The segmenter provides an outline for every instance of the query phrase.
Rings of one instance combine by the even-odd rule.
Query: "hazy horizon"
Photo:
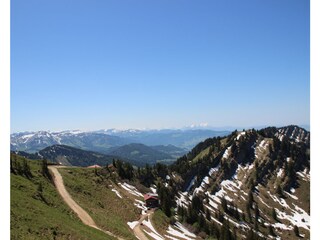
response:
[[[192,125],[179,127],[155,128],[115,128],[109,127],[111,128],[91,129],[58,129],[54,130],[50,129],[41,129],[31,130],[17,131],[15,132],[11,131],[11,134],[17,133],[32,132],[37,132],[44,131],[54,133],[66,131],[76,131],[85,132],[106,131],[113,131],[111,130],[120,131],[136,130],[141,131],[148,131],[175,130],[203,130],[224,131],[231,131],[238,130],[240,131],[244,129],[246,130],[251,129],[253,128],[258,130],[267,127],[284,127],[290,125],[296,125],[307,130],[308,131],[310,131],[310,125],[308,124],[288,124],[286,125],[266,125],[244,126],[246,127],[240,126],[212,126],[206,125],[208,126]]]

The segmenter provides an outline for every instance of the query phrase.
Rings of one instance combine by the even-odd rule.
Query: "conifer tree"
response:
[[[253,200],[253,196],[252,191],[249,191],[248,197],[248,201],[247,204],[248,204],[250,208],[252,208]]]
[[[50,180],[52,180],[52,178],[48,168],[48,164],[46,159],[43,159],[42,162],[42,169],[41,167],[42,171],[42,175]]]
[[[228,207],[227,206],[227,202],[225,198],[223,197],[221,200],[221,205],[225,213],[226,211],[227,213]]]
[[[275,236],[275,235],[272,225],[269,225],[269,226],[268,230],[269,228],[269,233],[271,236]]]
[[[275,221],[278,221],[277,216],[277,214],[274,208],[272,210],[272,216]]]
[[[206,212],[206,218],[209,222],[211,220],[211,216],[210,211],[207,207]]]
[[[294,231],[295,235],[299,237],[300,236],[298,227],[295,225],[294,227]]]
[[[27,178],[31,178],[32,176],[32,175],[29,164],[28,164],[26,159],[24,159],[23,162],[22,169],[23,173]]]

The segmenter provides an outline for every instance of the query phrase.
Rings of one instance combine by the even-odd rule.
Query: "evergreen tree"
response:
[[[277,186],[276,193],[277,193],[279,197],[283,198],[284,196],[282,188],[279,183]]]
[[[257,232],[259,230],[258,225],[258,219],[255,219],[254,222],[254,228]]]
[[[42,162],[42,168],[41,166],[42,171],[42,175],[48,179],[52,181],[52,177],[50,173],[48,168],[48,164],[46,159],[43,159]]]
[[[245,221],[246,221],[245,213],[243,211],[242,213],[242,220]]]
[[[294,227],[294,231],[295,235],[299,237],[300,236],[299,232],[299,228],[295,225]]]
[[[253,196],[252,191],[249,191],[248,196],[248,200],[247,205],[251,208],[252,208],[253,200]]]
[[[230,231],[229,222],[228,220],[224,220],[221,230],[221,234],[220,239],[223,240],[232,240],[232,236]]]
[[[252,219],[250,209],[250,205],[248,202],[246,205],[246,212],[248,216],[248,221],[252,222]]]
[[[16,167],[15,165],[17,174],[22,175],[23,175],[23,171],[21,166],[20,161],[16,161]]]
[[[118,167],[116,165],[116,160],[113,158],[112,162],[114,167]]]
[[[191,203],[192,207],[194,210],[200,212],[198,211],[203,211],[204,209],[203,210],[203,205],[202,201],[199,196],[195,195],[196,196],[193,196]]]
[[[200,213],[198,219],[200,229],[204,229],[205,227],[206,222],[204,217],[203,214]]]
[[[277,214],[274,208],[272,210],[272,216],[275,221],[278,221],[277,216]]]
[[[251,229],[247,232],[246,236],[246,240],[254,240],[254,234],[252,229]]]
[[[233,229],[233,239],[236,240],[237,240],[237,232],[235,226]]]
[[[218,212],[218,218],[219,222],[223,223],[224,219],[224,215],[219,209]]]
[[[32,175],[29,164],[28,164],[26,159],[24,159],[23,162],[22,169],[23,173],[27,178],[31,178],[32,176]]]
[[[210,211],[207,207],[206,212],[206,218],[209,222],[211,220],[211,216]]]
[[[227,206],[227,202],[225,198],[223,197],[221,200],[221,205],[225,213],[226,211],[227,213],[228,207]]]
[[[259,218],[259,213],[258,204],[256,204],[254,210],[256,220],[257,219]]]
[[[240,216],[239,211],[237,206],[236,205],[234,217],[238,220],[240,220]]]
[[[174,198],[171,191],[166,187],[164,185],[160,183],[158,186],[157,190],[159,197],[160,203],[160,207],[163,211],[168,217],[171,217],[171,207],[173,207],[175,203],[174,202],[173,200]]]
[[[275,236],[275,235],[272,225],[269,225],[269,235],[274,236]]]

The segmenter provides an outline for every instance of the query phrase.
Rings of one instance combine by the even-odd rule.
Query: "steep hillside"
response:
[[[199,144],[186,155],[179,159],[172,167],[171,178],[175,180],[181,190],[176,197],[176,203],[178,207],[178,213],[182,219],[190,224],[201,223],[203,227],[198,228],[206,231],[202,222],[206,221],[215,223],[216,235],[223,234],[230,237],[218,239],[235,239],[235,236],[246,239],[261,238],[274,238],[279,235],[283,239],[294,239],[298,236],[308,239],[310,234],[310,179],[309,132],[296,126],[289,126],[281,128],[267,128],[259,131],[251,130],[240,132],[235,131],[226,138],[211,138]],[[197,212],[204,213],[200,218]]]
[[[102,232],[84,225],[77,217],[64,203],[56,191],[48,176],[43,174],[41,161],[33,161],[27,160],[22,157],[12,154],[11,159],[10,196],[11,200],[10,207],[10,220],[11,230],[10,228],[11,239],[37,239],[41,240],[46,239],[81,239],[85,240],[98,239],[113,239]]]
[[[112,174],[106,169],[68,168],[63,168],[59,170],[63,178],[66,188],[75,201],[86,210],[97,224],[99,226],[103,229],[111,232],[117,236],[130,240],[136,239],[133,233],[127,223],[139,219],[141,210],[133,204],[138,202],[134,200],[136,199],[141,202],[143,200],[142,195],[135,198],[130,198],[125,195],[126,192],[122,192],[120,181],[116,173]]]

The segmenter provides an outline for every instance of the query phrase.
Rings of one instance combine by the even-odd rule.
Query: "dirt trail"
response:
[[[139,222],[133,229],[135,235],[138,239],[143,240],[148,240],[148,239],[144,233],[141,228],[141,224],[144,219],[150,215],[148,214],[143,214],[145,215],[141,215],[141,216],[138,222]]]
[[[86,211],[82,208],[75,202],[67,191],[64,185],[62,177],[57,168],[64,168],[62,167],[54,166],[50,166],[48,167],[51,172],[53,176],[54,183],[59,193],[63,199],[72,210],[77,214],[80,219],[84,224],[99,230],[102,231],[110,236],[111,236],[120,240],[124,240],[123,239],[116,236],[112,233],[108,231],[106,231],[98,227],[94,221]]]

